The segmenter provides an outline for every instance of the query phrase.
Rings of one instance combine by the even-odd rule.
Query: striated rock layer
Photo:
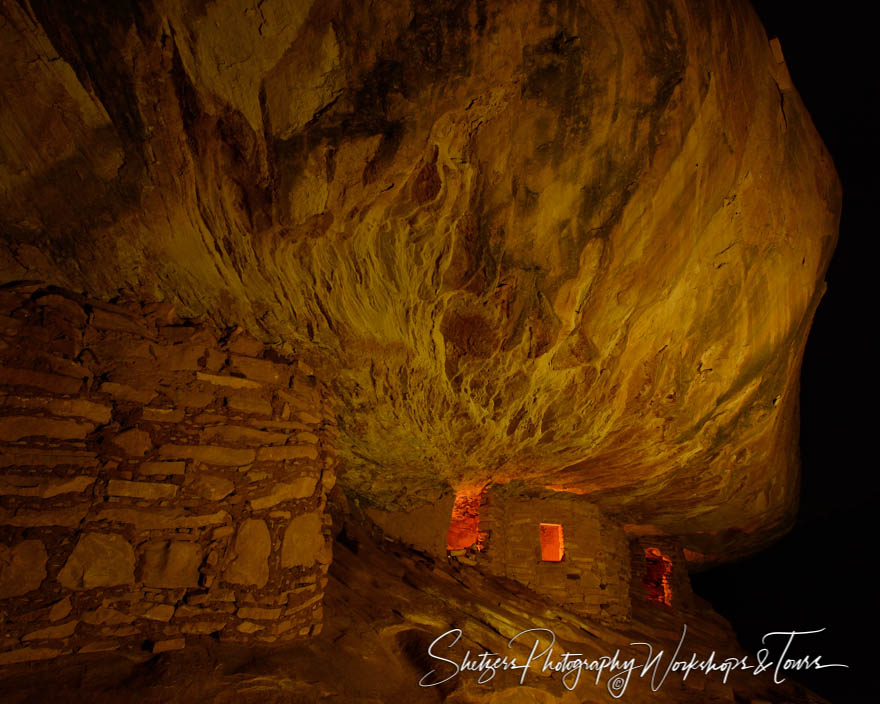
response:
[[[679,534],[688,548],[717,560],[754,548],[786,528],[797,502],[798,367],[837,231],[840,194],[834,168],[789,78],[778,44],[771,44],[747,2],[407,0],[77,2],[0,0],[0,280],[40,279],[109,299],[123,292],[173,302],[182,313],[243,326],[263,341],[294,349],[337,387],[343,486],[382,509],[413,508],[453,488],[511,480],[582,493],[635,531]]]

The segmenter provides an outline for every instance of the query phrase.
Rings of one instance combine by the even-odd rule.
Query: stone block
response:
[[[50,659],[55,658],[62,654],[62,650],[49,648],[34,648],[29,647],[0,653],[0,666],[16,663]]]
[[[230,425],[220,425],[207,428],[200,433],[203,440],[216,441],[235,444],[239,443],[259,446],[272,445],[279,445],[285,443],[288,438],[288,434],[279,432],[268,432],[244,426]]]
[[[84,418],[98,424],[104,424],[110,422],[112,407],[80,399],[69,399],[45,397],[9,395],[0,399],[0,405],[6,405],[19,408],[42,410],[56,416]]]
[[[41,510],[19,509],[14,512],[0,507],[0,525],[24,527],[58,526],[67,527],[75,527],[81,524],[89,509],[88,505],[59,509],[45,509]]]
[[[126,360],[128,364],[116,366],[109,374],[106,380],[110,383],[115,383],[127,386],[133,389],[143,389],[156,390],[163,378],[161,370],[156,367],[155,360]]]
[[[46,477],[34,475],[5,475],[0,477],[0,495],[34,496],[42,498],[48,498],[69,493],[80,493],[95,483],[96,478],[88,476],[78,476],[66,478],[60,477]]]
[[[247,634],[251,634],[259,631],[264,629],[266,627],[264,625],[260,625],[249,621],[244,621],[237,626],[237,630],[243,633]]]
[[[154,358],[151,352],[151,343],[147,340],[135,340],[101,336],[89,344],[89,349],[96,355],[99,360],[115,365],[121,360],[153,360]]]
[[[193,515],[181,509],[174,508],[145,510],[125,508],[106,508],[99,511],[95,519],[134,525],[138,531],[152,530],[187,529],[203,528],[207,526],[226,523],[229,519],[229,514],[225,511],[219,511],[212,514],[197,514]]]
[[[77,394],[82,386],[81,380],[61,375],[9,367],[0,367],[0,385],[32,387],[55,393],[72,395]]]
[[[100,629],[100,634],[105,636],[126,637],[137,635],[141,632],[137,626],[122,626],[120,627],[105,627]]]
[[[233,492],[235,488],[233,482],[227,479],[213,475],[201,474],[195,480],[191,486],[192,490],[205,499],[211,501],[219,501]]]
[[[321,477],[322,489],[324,493],[329,494],[335,486],[337,477],[336,473],[333,468],[327,467],[322,473]]]
[[[146,404],[156,397],[156,391],[149,389],[137,389],[130,386],[114,382],[103,382],[99,388],[100,392],[109,394],[115,398],[124,401],[141,404]]]
[[[0,457],[0,467],[23,466],[35,466],[56,467],[68,465],[79,467],[97,467],[97,458],[95,452],[74,450],[62,450],[51,448],[16,448],[6,447]]]
[[[127,454],[131,456],[141,457],[148,453],[153,447],[152,441],[149,433],[138,429],[129,429],[115,436],[112,443],[121,449]]]
[[[267,400],[258,396],[238,393],[240,394],[230,394],[226,396],[226,404],[232,411],[253,415],[272,416],[273,410],[271,403]]]
[[[193,420],[194,425],[204,428],[215,425],[224,424],[228,421],[228,415],[219,413],[204,412],[194,417]]]
[[[48,367],[49,372],[72,378],[78,381],[92,377],[91,371],[86,367],[67,358],[58,356],[41,351],[33,352],[34,359],[39,360],[40,366]]]
[[[78,590],[134,583],[134,552],[130,544],[121,536],[116,534],[87,533],[81,536],[73,551],[58,574],[58,582],[67,589]]]
[[[276,623],[273,629],[274,633],[278,634],[282,634],[290,630],[299,624],[297,621],[288,619],[289,620],[280,621]]]
[[[236,538],[232,558],[223,574],[223,579],[230,583],[263,587],[268,582],[269,574],[269,567],[268,560],[271,550],[271,537],[267,526],[264,521],[256,519],[247,519],[240,525]]]
[[[206,357],[206,369],[210,372],[216,372],[226,363],[227,357],[226,353],[216,349],[208,349]]]
[[[159,451],[160,456],[177,459],[193,459],[208,464],[227,466],[240,466],[250,464],[255,460],[256,452],[251,449],[239,449],[210,445],[163,445]]]
[[[0,599],[23,595],[40,587],[46,576],[46,565],[48,557],[44,544],[39,540],[25,540],[11,547],[0,544]]]
[[[230,360],[231,365],[250,379],[272,385],[288,386],[291,371],[286,366],[260,359],[237,355],[231,355]]]
[[[95,641],[97,642],[90,643],[78,649],[77,653],[82,654],[113,651],[119,648],[119,643],[115,641]]]
[[[188,598],[188,604],[195,606],[203,605],[209,603],[219,603],[223,606],[224,610],[229,610],[225,608],[237,599],[234,591],[229,589],[223,589],[215,588],[206,593],[193,595]]]
[[[38,640],[61,639],[69,637],[73,634],[80,621],[75,620],[59,625],[45,627],[28,633],[21,638],[22,642],[27,642],[33,640]]]
[[[160,541],[149,543],[144,547],[142,561],[142,581],[145,586],[163,588],[176,588],[197,587],[199,583],[199,568],[202,562],[202,550],[198,543],[187,541]]]
[[[319,513],[313,512],[298,516],[292,519],[285,530],[281,553],[281,566],[285,568],[314,565],[317,561],[329,562],[325,554],[328,550],[323,532],[323,522],[322,517]]]
[[[227,345],[229,351],[236,354],[254,357],[261,355],[266,345],[251,336],[246,332],[242,332],[230,341]]]
[[[214,401],[214,394],[211,390],[188,387],[181,388],[179,387],[163,386],[162,390],[165,395],[169,397],[175,406],[199,409],[206,407]]]
[[[197,605],[192,605],[192,599],[190,599],[190,603],[184,604],[177,607],[176,614],[177,620],[195,618],[207,615],[213,615],[217,612],[205,608],[201,608]]]
[[[48,307],[60,312],[64,317],[67,320],[77,327],[83,327],[87,320],[87,316],[80,304],[73,300],[64,296],[56,294],[46,294],[35,299],[35,303],[39,305]]]
[[[305,431],[309,430],[310,426],[297,421],[262,419],[250,419],[250,423],[255,426],[261,428],[272,428],[284,430]]]
[[[207,635],[213,633],[217,633],[227,626],[227,621],[194,621],[184,623],[180,625],[180,631],[186,634]]]
[[[323,600],[323,593],[319,593],[298,604],[293,605],[286,609],[285,613],[288,615],[303,611],[315,604],[317,604]]]
[[[184,649],[186,642],[185,637],[158,641],[153,644],[151,651],[154,654],[158,654],[164,652]]]
[[[175,607],[172,605],[162,604],[158,604],[149,608],[143,615],[144,618],[163,622],[169,622],[175,613]]]
[[[186,461],[159,461],[155,462],[145,462],[139,465],[137,469],[138,473],[146,475],[181,475],[185,474],[186,466]]]
[[[248,607],[240,607],[235,614],[240,618],[244,619],[263,620],[276,620],[281,617],[282,610],[278,608],[273,609],[247,606]]]
[[[26,437],[34,436],[65,440],[82,440],[94,429],[94,425],[90,423],[84,423],[68,420],[55,420],[43,417],[31,416],[10,416],[0,418],[0,441],[14,442]]]
[[[174,305],[169,302],[164,302],[157,304],[144,307],[144,313],[147,318],[157,323],[160,343],[177,345],[195,339],[200,339],[204,331],[189,321],[182,321]]]
[[[307,498],[313,495],[317,481],[315,477],[305,476],[288,483],[280,483],[275,485],[269,495],[250,500],[251,510],[260,510],[274,506],[285,501]]]
[[[149,422],[172,423],[178,423],[182,422],[185,416],[185,411],[180,408],[144,408],[142,411],[142,419]]]
[[[92,313],[91,323],[95,328],[120,332],[125,332],[147,338],[153,338],[154,334],[134,318],[122,313],[117,312],[113,312],[99,308],[93,308]]]
[[[278,390],[279,395],[291,404],[291,406],[299,410],[306,411],[312,410],[320,407],[322,400],[320,394],[313,385],[306,383],[300,378],[294,377],[291,384],[291,388]]]
[[[312,445],[292,445],[288,446],[268,447],[262,447],[258,450],[257,459],[261,461],[278,461],[302,459],[316,460],[318,456],[316,447]]]
[[[216,386],[221,386],[236,389],[260,389],[262,384],[242,377],[212,374],[202,372],[197,372],[197,379]]]
[[[72,607],[70,597],[66,597],[54,603],[49,612],[48,617],[50,621],[55,622],[67,617],[71,613]]]
[[[113,626],[130,623],[135,620],[135,615],[113,608],[103,606],[94,610],[88,611],[81,615],[82,621],[90,625],[98,625]]]
[[[107,491],[108,495],[154,500],[165,498],[170,498],[176,495],[178,488],[176,485],[153,482],[141,482],[113,479],[108,482]]]
[[[154,346],[153,349],[156,355],[158,365],[163,368],[173,371],[194,371],[199,368],[198,361],[205,353],[207,347],[182,344],[176,344],[171,346]]]

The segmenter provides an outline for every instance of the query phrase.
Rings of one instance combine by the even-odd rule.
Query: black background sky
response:
[[[752,0],[770,37],[778,36],[792,79],[835,162],[843,187],[843,209],[839,242],[826,277],[828,289],[819,307],[808,341],[802,373],[801,428],[802,483],[801,508],[795,529],[773,547],[751,559],[692,576],[695,590],[731,621],[745,647],[757,650],[761,636],[768,631],[828,629],[822,634],[804,637],[805,653],[821,654],[824,661],[849,664],[849,670],[837,668],[802,673],[797,679],[835,704],[875,702],[880,688],[880,574],[880,549],[875,548],[876,519],[880,513],[879,464],[872,444],[880,431],[875,425],[876,292],[880,275],[872,258],[877,230],[873,213],[878,191],[878,76],[880,44],[876,15],[877,0],[842,0],[832,3],[814,3],[807,0]]]

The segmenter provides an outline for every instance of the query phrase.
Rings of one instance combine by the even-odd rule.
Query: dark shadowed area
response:
[[[694,588],[730,620],[746,648],[757,650],[766,631],[827,629],[824,633],[804,637],[804,652],[821,653],[828,662],[849,664],[850,670],[834,669],[801,674],[801,680],[836,703],[863,702],[868,693],[876,690],[873,644],[878,623],[875,609],[864,607],[876,599],[876,587],[866,568],[856,570],[874,550],[869,542],[880,497],[876,457],[872,447],[876,414],[868,409],[877,384],[873,375],[863,376],[863,357],[872,357],[874,330],[860,319],[877,304],[872,265],[877,229],[874,207],[880,182],[877,175],[880,109],[876,87],[878,64],[871,8],[859,1],[813,4],[782,0],[756,0],[755,5],[770,36],[778,36],[793,80],[833,158],[843,185],[843,207],[839,241],[827,274],[828,289],[818,309],[808,340],[802,372],[801,433],[802,486],[800,511],[794,529],[777,543],[755,557],[692,576]]]

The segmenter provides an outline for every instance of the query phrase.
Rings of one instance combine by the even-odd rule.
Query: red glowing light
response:
[[[672,568],[672,560],[663,554],[656,548],[646,548],[645,553],[646,569],[643,582],[647,593],[648,600],[671,607],[672,593],[669,578]]]
[[[554,562],[558,562],[562,561],[564,554],[564,543],[562,526],[558,524],[550,524],[540,523],[540,530],[541,556],[542,561]]]
[[[466,550],[472,547],[478,550],[482,550],[482,536],[479,532],[479,509],[481,502],[481,492],[458,491],[456,495],[452,510],[450,525],[447,535],[447,550]]]

